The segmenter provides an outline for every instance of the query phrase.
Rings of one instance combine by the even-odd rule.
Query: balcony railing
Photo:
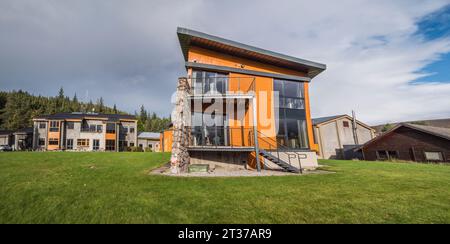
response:
[[[102,128],[92,127],[82,127],[80,130],[80,132],[87,133],[102,133]]]
[[[247,94],[255,91],[255,77],[231,77],[223,76],[221,77],[210,77],[194,78],[190,78],[191,82],[191,91],[190,95],[213,95],[215,96],[220,95],[227,96],[225,95]]]
[[[185,127],[182,134],[182,142],[185,146],[190,147],[254,147],[254,127],[239,127],[217,126],[193,126],[191,127]]]

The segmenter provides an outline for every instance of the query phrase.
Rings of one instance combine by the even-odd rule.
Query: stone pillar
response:
[[[190,119],[188,110],[189,106],[187,98],[190,92],[190,86],[186,77],[182,77],[178,79],[178,83],[175,101],[175,107],[172,113],[173,135],[173,139],[171,159],[171,166],[170,170],[172,174],[177,174],[181,172],[186,172],[190,161],[189,154],[186,147],[186,136],[188,136],[184,134],[184,128],[187,124],[187,120]]]

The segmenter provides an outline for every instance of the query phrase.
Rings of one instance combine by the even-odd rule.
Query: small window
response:
[[[106,133],[115,134],[116,132],[115,128],[115,124],[113,123],[107,123],[106,128]]]
[[[97,125],[96,127],[96,131],[99,133],[103,132],[102,131],[102,125]]]
[[[107,151],[115,151],[115,140],[106,140],[106,147],[105,147]]]
[[[99,150],[100,146],[100,140],[96,139],[94,139],[93,142],[93,150]]]
[[[425,151],[424,153],[425,155],[425,159],[428,161],[443,161],[443,156],[442,152],[429,152]]]
[[[60,123],[59,121],[50,121],[50,126],[49,131],[52,132],[57,132],[59,131],[59,127]]]
[[[45,139],[43,138],[39,138],[39,146],[45,146]]]
[[[130,142],[129,145],[130,147],[134,147],[134,143],[132,142]]]
[[[89,139],[77,139],[77,146],[82,147],[88,147],[89,145]]]
[[[74,122],[67,122],[67,129],[74,129]]]
[[[382,150],[378,150],[380,151],[377,151],[377,159],[380,160],[386,160],[388,159],[388,155],[386,151]]]
[[[349,126],[349,122],[347,121],[343,121],[343,127],[344,127],[348,128]]]
[[[59,145],[59,140],[56,138],[50,138],[49,141],[49,145]]]
[[[134,133],[135,132],[135,128],[134,127],[130,127],[129,130],[130,133]]]
[[[96,130],[96,125],[89,125],[89,131],[91,132],[95,132]]]
[[[46,124],[46,122],[42,122],[40,123],[39,124],[39,128],[41,129],[45,129],[46,127],[47,122]]]
[[[143,144],[139,144],[139,147],[142,148],[143,148]]]
[[[73,148],[73,139],[67,139],[67,143],[66,141],[67,145],[66,147],[68,150],[72,150]]]
[[[123,127],[123,131],[124,133],[128,133],[128,127]]]
[[[153,148],[153,144],[149,144],[149,148]]]

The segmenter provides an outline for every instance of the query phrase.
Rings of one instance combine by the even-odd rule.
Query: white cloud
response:
[[[64,84],[68,93],[90,91],[92,97],[103,96],[108,103],[117,103],[118,107],[133,112],[141,103],[151,110],[167,116],[171,109],[170,96],[174,90],[177,76],[184,75],[183,62],[175,33],[177,26],[183,26],[271,50],[327,64],[329,69],[312,81],[311,89],[312,116],[323,116],[348,113],[354,108],[361,120],[373,124],[394,121],[446,117],[450,117],[450,83],[434,83],[410,84],[412,80],[425,75],[418,73],[424,66],[438,59],[439,55],[450,51],[450,39],[440,39],[429,41],[416,34],[418,20],[448,4],[450,0],[422,1],[418,0],[378,1],[365,0],[319,1],[280,0],[214,1],[200,0],[188,1],[61,1],[10,1],[0,2],[0,87],[5,89],[20,88],[48,95],[56,94],[58,87]]]

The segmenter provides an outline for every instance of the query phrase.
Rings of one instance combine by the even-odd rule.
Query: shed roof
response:
[[[215,36],[189,29],[178,27],[177,32],[180,44],[185,61],[188,61],[188,51],[191,46],[197,46],[216,51],[244,58],[258,61],[264,63],[280,67],[288,68],[294,70],[306,73],[308,77],[312,78],[314,77],[326,69],[326,65],[319,63],[286,55],[267,50],[244,44],[234,41]]]
[[[448,140],[450,140],[450,128],[446,128],[429,126],[420,125],[408,123],[400,123],[391,129],[378,136],[367,142],[363,145],[355,150],[361,149],[374,142],[386,137],[400,128],[405,127],[425,133],[442,138]]]
[[[345,117],[346,118],[350,120],[354,119],[350,116],[346,114],[341,114],[343,115],[326,116],[328,117],[313,118],[312,120],[312,124],[314,125],[318,125],[332,121],[336,119],[343,118]],[[357,124],[362,126],[370,130],[375,131],[372,127],[358,120],[356,120]]]

